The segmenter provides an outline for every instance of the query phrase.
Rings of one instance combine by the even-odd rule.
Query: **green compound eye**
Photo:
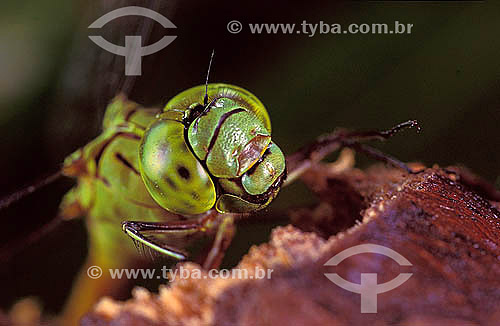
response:
[[[184,140],[184,127],[182,123],[172,120],[158,120],[148,128],[143,138],[139,151],[140,172],[147,189],[153,198],[159,205],[168,210],[176,213],[189,215],[202,213],[208,210],[214,205],[216,198],[215,188],[212,180],[201,164],[189,150]]]
[[[285,170],[285,165],[284,156],[279,147],[275,144],[271,143],[259,162],[253,166],[251,170],[250,170],[242,176],[242,184],[245,190],[251,195],[261,195],[276,181],[278,177],[282,175]]]
[[[271,126],[268,114],[262,103],[253,95],[247,91],[235,86],[224,84],[209,84],[207,93],[210,104],[204,108],[205,85],[197,86],[181,93],[168,102],[164,111],[155,122],[150,125],[143,136],[139,153],[140,172],[147,189],[158,204],[169,211],[185,215],[193,215],[202,213],[214,207],[221,212],[251,212],[265,207],[275,198],[285,177],[285,158],[278,146],[271,142]]]
[[[206,162],[207,167],[213,176],[220,178],[232,178],[240,176],[259,160],[271,141],[270,133],[259,119],[252,113],[242,108],[235,102],[226,98],[215,100],[214,106],[207,114],[199,117],[190,125],[188,132],[188,139],[198,159]]]

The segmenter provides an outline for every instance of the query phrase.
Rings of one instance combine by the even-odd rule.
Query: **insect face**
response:
[[[267,206],[277,194],[285,175],[285,158],[278,146],[272,143],[269,117],[262,103],[247,91],[231,85],[221,84],[209,84],[207,96],[213,100],[206,106],[202,106],[204,86],[195,87],[180,94],[170,101],[157,121],[150,125],[143,136],[139,153],[141,175],[148,190],[157,203],[165,209],[179,214],[190,215],[202,213],[214,207],[221,212],[251,212]]]

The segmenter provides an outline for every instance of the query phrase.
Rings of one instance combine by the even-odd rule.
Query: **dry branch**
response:
[[[495,191],[465,170],[432,168],[416,175],[409,175],[398,170],[376,167],[365,172],[355,169],[336,174],[324,165],[319,165],[304,175],[303,180],[318,196],[320,203],[313,207],[296,210],[290,214],[296,226],[281,227],[274,230],[269,243],[252,248],[237,266],[252,273],[255,266],[274,269],[271,279],[255,280],[192,279],[178,280],[168,287],[161,288],[159,294],[152,294],[142,289],[135,290],[133,299],[121,303],[104,298],[83,321],[83,325],[357,325],[396,323],[406,325],[497,324],[500,316],[500,215]],[[334,271],[345,278],[359,283],[360,272],[378,273],[378,284],[391,280],[401,272],[410,272],[414,275],[405,283],[394,290],[378,295],[378,314],[360,314],[360,295],[339,288],[323,275]],[[389,258],[380,255],[364,254],[351,257],[335,267],[324,266],[325,262],[340,251],[362,243],[378,244],[396,250],[414,265],[402,267]],[[185,263],[183,268],[198,268],[195,264]]]

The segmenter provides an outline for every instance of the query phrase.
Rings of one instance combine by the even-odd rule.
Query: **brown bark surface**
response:
[[[237,268],[247,269],[252,276],[255,266],[274,269],[270,279],[190,279],[178,280],[154,294],[138,289],[131,300],[119,303],[105,298],[83,319],[83,325],[368,325],[400,324],[405,325],[466,325],[474,324],[497,325],[500,319],[500,216],[497,192],[490,186],[464,169],[452,168],[446,169],[430,168],[421,173],[409,175],[399,170],[377,167],[364,171],[350,169],[341,173],[332,172],[327,165],[318,165],[304,176],[303,180],[318,196],[320,203],[313,207],[297,209],[289,213],[295,226],[279,227],[274,230],[268,243],[252,248],[239,264]],[[377,273],[378,284],[389,281],[401,273],[413,273],[412,277],[399,287],[377,296],[378,313],[360,313],[360,295],[345,290],[332,283],[324,274],[333,272],[354,283],[360,283],[360,273]],[[324,266],[325,262],[341,251],[356,245],[369,243],[385,246],[394,250],[410,261],[413,266],[401,266],[389,257],[377,254],[361,254],[348,258],[337,266]],[[199,268],[195,264],[185,263],[183,268]]]

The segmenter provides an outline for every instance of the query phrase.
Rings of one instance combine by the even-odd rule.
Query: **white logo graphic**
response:
[[[361,295],[361,313],[377,313],[377,294],[387,292],[401,285],[411,277],[414,273],[402,273],[390,281],[381,284],[377,284],[377,273],[361,273],[361,283],[359,284],[350,282],[342,278],[336,273],[325,273],[324,275],[335,284],[344,289],[351,292],[358,293]],[[412,266],[412,264],[404,257],[395,251],[384,246],[373,244],[365,244],[352,247],[342,251],[327,261],[324,266],[336,266],[345,259],[358,254],[367,253],[372,253],[381,254],[389,257],[396,261],[400,266]]]
[[[93,279],[97,279],[101,277],[102,275],[102,269],[98,266],[97,266],[93,265],[95,266],[90,266],[87,270],[87,274],[89,278]]]
[[[230,33],[235,34],[236,34],[242,31],[243,25],[242,27],[242,23],[237,20],[233,20],[227,23],[227,29]]]
[[[142,40],[141,36],[125,36],[125,46],[120,46],[109,42],[101,36],[88,36],[91,40],[106,51],[125,57],[125,75],[130,76],[136,76],[141,75],[141,69],[142,57],[155,53],[164,48],[174,41],[177,36],[163,36],[160,40],[153,44],[142,47]],[[102,16],[91,24],[88,28],[101,28],[109,22],[119,17],[135,15],[151,18],[159,23],[165,28],[177,28],[172,22],[162,15],[150,9],[136,6],[130,6],[114,10]]]

